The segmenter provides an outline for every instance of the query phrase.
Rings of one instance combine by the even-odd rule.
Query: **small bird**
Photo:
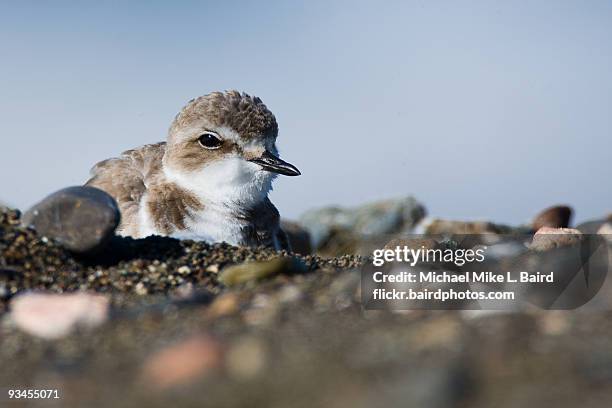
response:
[[[176,116],[169,129],[167,141],[126,151],[120,157],[103,160],[91,169],[91,178],[85,185],[99,188],[114,197],[120,208],[122,219],[117,231],[119,235],[141,238],[154,235],[211,242],[226,242],[234,245],[271,247],[277,249],[289,249],[288,239],[280,227],[278,211],[267,196],[277,175],[297,176],[301,174],[295,166],[280,159],[276,146],[278,126],[274,115],[259,98],[232,90],[224,92],[215,92],[191,100]]]

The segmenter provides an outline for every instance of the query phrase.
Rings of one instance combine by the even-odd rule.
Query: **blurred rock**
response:
[[[425,234],[432,235],[448,235],[491,234],[501,234],[513,232],[513,228],[503,225],[482,221],[458,221],[439,219],[432,219],[425,227]]]
[[[11,301],[10,305],[12,321],[22,330],[30,334],[47,339],[57,339],[67,335],[76,328],[80,326],[90,328],[100,325],[107,320],[109,309],[109,298],[103,295],[80,292],[81,293],[62,294],[28,293],[18,296]]]
[[[171,296],[173,299],[181,301],[192,299],[196,295],[196,291],[193,284],[190,282],[182,284],[175,289],[171,294]]]
[[[529,249],[537,251],[545,251],[562,246],[575,244],[583,239],[583,235],[579,230],[570,228],[559,228],[541,227],[535,234]]]
[[[426,214],[424,206],[411,197],[376,202],[353,208],[327,207],[306,212],[301,216],[299,221],[310,234],[314,250],[320,253],[331,254],[342,250],[346,253],[354,253],[359,241],[374,236],[394,234],[410,233],[414,227]]]
[[[312,249],[311,238],[309,232],[299,224],[295,222],[285,220],[281,220],[281,228],[287,235],[293,253],[304,255],[312,254]]]
[[[261,341],[254,337],[247,337],[238,340],[230,348],[227,354],[226,363],[226,368],[229,374],[233,377],[240,380],[250,379],[258,375],[266,367],[267,354],[266,349]]]
[[[22,218],[23,225],[34,228],[39,234],[56,240],[66,248],[77,253],[91,253],[103,248],[112,236],[120,221],[120,212],[114,199],[109,195],[101,190],[90,187],[69,187],[56,192],[48,196],[25,213]]]
[[[242,315],[245,323],[252,326],[258,326],[263,327],[270,326],[278,321],[279,314],[281,305],[276,298],[266,294],[258,293],[253,297],[249,308],[244,311]]]
[[[195,336],[167,347],[155,353],[146,360],[143,369],[143,379],[154,387],[164,389],[191,383],[206,375],[212,370],[219,366],[222,360],[222,347],[217,341],[206,335],[195,335]]]
[[[598,229],[597,234],[604,235],[606,240],[609,242],[612,242],[612,222],[606,222]]]
[[[532,227],[534,231],[538,231],[541,227],[562,228],[567,228],[570,224],[573,213],[571,207],[563,205],[559,205],[557,206],[549,207],[538,214],[532,222]]]
[[[405,247],[412,249],[418,249],[422,248],[429,249],[437,249],[441,247],[439,243],[435,240],[431,238],[397,238],[391,240],[385,245],[384,249],[390,249],[394,250],[398,247],[402,248]]]
[[[247,262],[242,264],[230,266],[221,271],[219,278],[220,282],[227,286],[231,286],[261,279],[281,273],[301,273],[306,271],[306,266],[299,258],[293,257],[283,257],[260,262]]]
[[[580,230],[583,234],[597,234],[600,228],[609,221],[606,219],[599,219],[597,220],[593,220],[584,222],[576,226],[576,229]]]
[[[227,293],[217,297],[211,304],[208,308],[207,313],[211,318],[216,318],[229,315],[239,311],[240,303],[238,295],[234,293]]]
[[[284,303],[291,303],[295,302],[299,300],[303,297],[303,293],[297,285],[288,285],[284,287],[279,291],[278,298],[279,302]]]
[[[505,258],[510,258],[519,256],[527,251],[527,246],[521,242],[515,241],[506,241],[484,247],[487,259],[498,260]]]

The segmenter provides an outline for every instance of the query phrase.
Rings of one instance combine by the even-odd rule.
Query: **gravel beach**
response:
[[[58,389],[61,399],[31,402],[37,406],[114,406],[327,407],[406,406],[429,407],[467,406],[476,407],[569,406],[602,407],[612,396],[612,311],[530,311],[495,313],[479,311],[364,311],[360,302],[360,267],[367,259],[353,255],[330,258],[296,255],[264,249],[252,249],[155,237],[139,240],[115,237],[101,253],[77,257],[52,240],[20,226],[18,211],[3,209],[0,213],[0,383],[6,389]],[[65,332],[49,331],[45,325],[62,315]],[[3,403],[20,405],[1,396]]]

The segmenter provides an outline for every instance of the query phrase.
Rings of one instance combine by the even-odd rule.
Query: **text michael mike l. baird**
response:
[[[465,272],[460,274],[444,272],[401,272],[389,274],[379,271],[374,273],[372,277],[374,282],[379,283],[383,283],[387,282],[392,283],[468,283],[472,282],[477,283],[539,283],[541,282],[550,283],[554,282],[554,271],[546,274],[538,272],[532,273],[523,271],[518,273],[518,277],[513,272],[506,272],[506,275],[489,272]]]

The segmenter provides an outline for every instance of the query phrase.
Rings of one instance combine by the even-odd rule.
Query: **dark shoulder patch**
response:
[[[186,229],[186,221],[193,216],[195,212],[201,211],[204,207],[202,203],[192,194],[173,183],[166,183],[153,186],[147,191],[147,206],[151,216],[154,221],[156,229],[165,235],[169,235],[174,232]]]

